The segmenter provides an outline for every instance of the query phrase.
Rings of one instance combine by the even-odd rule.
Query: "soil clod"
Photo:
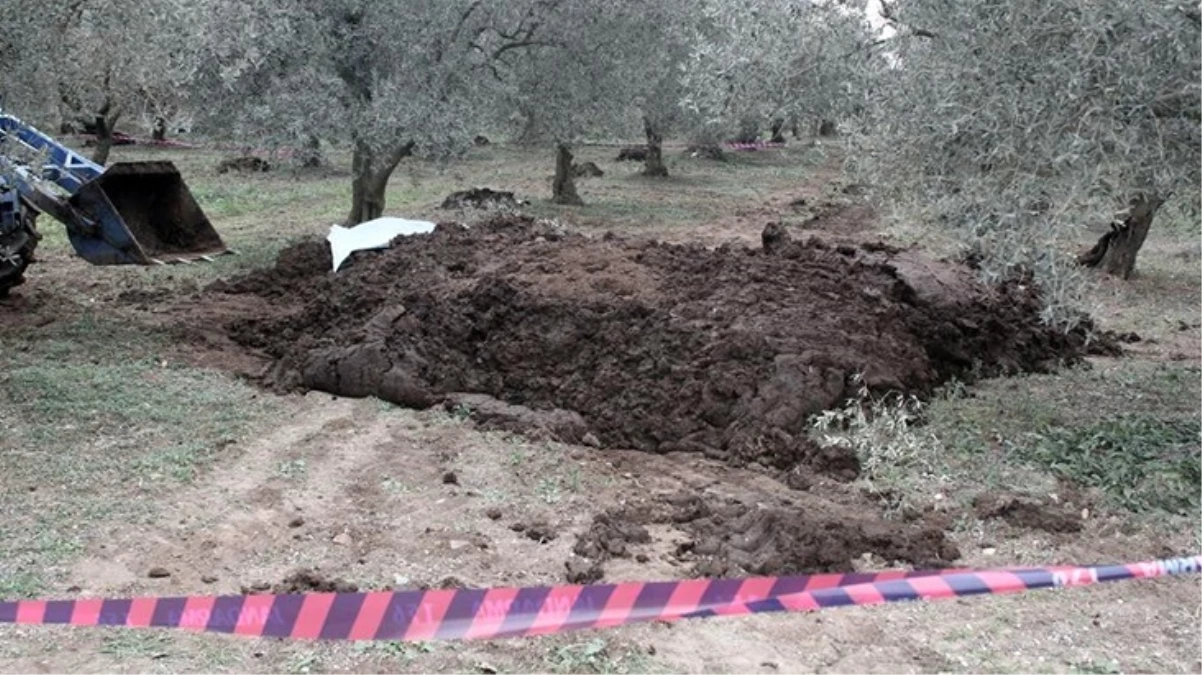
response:
[[[926,568],[944,568],[961,556],[957,548],[943,533],[939,523],[924,521],[912,524],[893,523],[871,515],[872,508],[848,509],[846,513],[830,513],[829,509],[787,505],[750,505],[706,495],[683,493],[596,516],[593,525],[578,538],[574,553],[599,561],[628,555],[627,544],[650,540],[645,525],[671,525],[690,536],[675,549],[676,559],[692,564],[694,575],[717,577],[752,575],[776,575],[854,571],[854,562],[865,553]]]
[[[604,575],[603,568],[597,563],[584,560],[572,559],[565,562],[566,574],[566,579],[568,583],[585,585],[595,583],[603,579]]]
[[[625,558],[630,556],[629,545],[650,543],[651,538],[646,528],[639,524],[622,518],[619,514],[598,514],[588,530],[579,536],[573,550],[579,556],[601,562],[614,557]]]
[[[976,497],[973,502],[974,509],[979,517],[986,519],[1000,518],[1017,527],[1041,530],[1054,533],[1078,532],[1084,528],[1080,509],[1066,504],[1058,504],[1027,497],[1003,493],[989,492]]]
[[[533,521],[525,523],[517,523],[510,528],[516,531],[523,532],[527,538],[540,543],[546,543],[554,540],[558,536],[556,532],[550,524],[544,521]]]

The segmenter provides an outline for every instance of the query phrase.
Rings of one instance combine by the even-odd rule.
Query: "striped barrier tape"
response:
[[[27,600],[0,602],[0,624],[157,627],[261,637],[340,640],[396,640],[409,641],[487,639],[541,635],[646,622],[786,611],[811,611],[825,608],[1080,586],[1113,581],[1199,573],[1202,569],[1202,555],[1132,564],[986,570],[890,571],[878,573],[715,579],[544,587],[216,596],[146,597],[127,599]]]

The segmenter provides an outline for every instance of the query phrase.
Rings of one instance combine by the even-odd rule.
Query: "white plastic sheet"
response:
[[[365,222],[350,228],[333,225],[327,238],[330,245],[333,262],[333,271],[337,271],[345,260],[355,251],[387,248],[393,239],[400,236],[429,233],[435,229],[435,223],[391,217],[384,217]]]

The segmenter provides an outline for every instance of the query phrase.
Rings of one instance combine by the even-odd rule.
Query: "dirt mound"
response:
[[[487,188],[474,188],[469,190],[457,191],[447,196],[439,208],[448,209],[476,208],[478,209],[495,208],[517,209],[521,204],[512,191],[498,191]]]
[[[627,146],[619,150],[616,161],[645,161],[649,150],[646,146]]]
[[[573,176],[578,178],[593,177],[600,177],[604,175],[604,171],[595,163],[590,160],[581,164],[572,164],[572,170]]]
[[[599,514],[590,528],[579,536],[573,552],[598,564],[614,557],[628,557],[630,545],[650,543],[646,525],[670,525],[687,533],[690,538],[677,546],[673,557],[682,562],[691,564],[694,575],[712,577],[854,571],[854,563],[869,553],[891,564],[900,562],[923,568],[944,568],[960,557],[957,547],[945,537],[939,522],[900,523],[881,520],[870,507],[847,509],[841,512],[788,504],[752,505],[693,494],[680,494],[653,503]]]
[[[252,293],[271,298],[282,315],[237,320],[229,328],[233,339],[276,359],[265,384],[284,390],[314,389],[352,397],[375,396],[408,407],[429,407],[454,392],[474,392],[533,410],[564,410],[578,413],[602,446],[657,451],[695,451],[736,463],[756,462],[785,469],[810,461],[853,477],[857,463],[848,452],[836,458],[806,440],[808,417],[854,394],[853,375],[860,372],[870,389],[924,393],[953,376],[1047,369],[1081,355],[1084,335],[1059,333],[1041,325],[1035,287],[1014,281],[993,289],[980,286],[969,269],[886,247],[829,246],[818,240],[790,241],[785,234],[768,251],[724,246],[718,249],[569,234],[527,218],[510,217],[467,228],[441,223],[433,233],[399,239],[392,248],[332,275],[323,243],[304,243],[283,251],[276,267],[212,289],[227,293]]]
[[[240,172],[265,172],[270,171],[271,167],[269,162],[261,158],[253,156],[240,156],[226,159],[219,163],[216,168],[217,174],[225,174],[231,171]]]

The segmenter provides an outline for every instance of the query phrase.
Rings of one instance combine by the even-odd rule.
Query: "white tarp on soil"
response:
[[[429,233],[435,229],[435,223],[391,217],[384,217],[365,222],[351,228],[333,225],[327,238],[330,245],[333,262],[333,271],[337,271],[343,262],[355,251],[387,248],[392,240],[399,236]]]

